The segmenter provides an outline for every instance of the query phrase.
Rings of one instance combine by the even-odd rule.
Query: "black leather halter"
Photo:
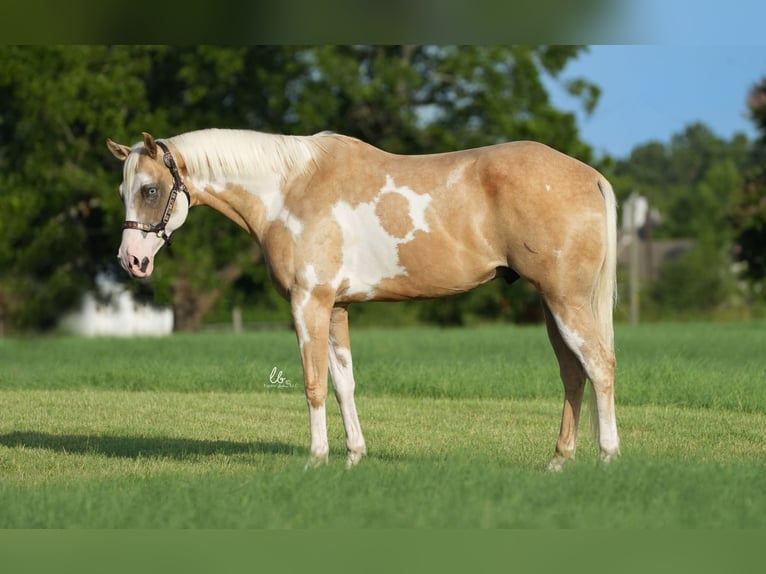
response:
[[[162,141],[155,141],[161,147],[164,153],[163,158],[164,164],[170,171],[173,178],[173,183],[163,215],[159,223],[154,225],[136,221],[130,221],[126,220],[123,225],[123,229],[135,229],[150,233],[154,233],[170,246],[171,240],[170,236],[164,231],[170,218],[179,192],[186,194],[190,206],[191,203],[188,191],[180,176],[177,165],[168,147]]]

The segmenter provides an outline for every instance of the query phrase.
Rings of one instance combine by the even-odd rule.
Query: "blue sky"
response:
[[[578,123],[582,139],[591,145],[598,155],[608,154],[614,157],[626,157],[635,146],[652,140],[667,141],[691,123],[701,121],[721,137],[728,139],[737,132],[742,132],[752,139],[757,133],[747,116],[746,98],[750,87],[760,79],[766,77],[766,44],[732,45],[696,45],[688,43],[657,45],[596,45],[568,65],[561,75],[562,80],[581,76],[603,89],[598,105],[591,117],[578,112]],[[579,110],[577,103],[557,89],[554,84],[550,92],[555,106],[568,110]]]
[[[594,147],[597,154],[608,153],[615,157],[626,157],[635,146],[653,140],[666,141],[692,123],[700,120],[720,136],[729,139],[735,132],[743,132],[751,138],[757,134],[747,116],[746,99],[749,88],[766,74],[766,0],[613,0],[615,9],[607,21],[599,20],[588,34],[594,44],[620,44],[591,46],[590,51],[569,64],[562,74],[563,78],[584,77],[602,88],[602,95],[593,116],[577,115],[582,138]],[[557,107],[573,110],[580,108],[559,90],[552,89],[552,98]]]

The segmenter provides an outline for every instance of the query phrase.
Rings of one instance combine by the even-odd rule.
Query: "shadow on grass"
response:
[[[184,460],[201,456],[248,454],[291,454],[302,453],[304,449],[295,445],[278,442],[242,442],[215,440],[206,440],[160,437],[116,436],[102,435],[59,435],[46,433],[19,431],[0,435],[0,445],[13,448],[20,447],[45,449],[63,453],[98,454],[110,457],[132,458],[147,457],[166,458]]]

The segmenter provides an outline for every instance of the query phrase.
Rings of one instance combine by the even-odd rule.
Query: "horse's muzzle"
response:
[[[121,265],[131,276],[142,278],[150,276],[153,270],[153,258],[145,255],[142,257],[125,252],[118,255]]]

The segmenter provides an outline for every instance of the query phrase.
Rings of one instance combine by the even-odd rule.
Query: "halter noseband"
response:
[[[163,215],[159,223],[154,225],[135,221],[125,221],[123,225],[123,229],[135,229],[146,232],[154,233],[170,246],[171,239],[165,230],[170,217],[179,192],[183,192],[191,204],[189,193],[179,174],[176,162],[166,144],[160,141],[155,142],[161,147],[164,153],[163,158],[164,164],[170,171],[173,178],[173,183]]]

